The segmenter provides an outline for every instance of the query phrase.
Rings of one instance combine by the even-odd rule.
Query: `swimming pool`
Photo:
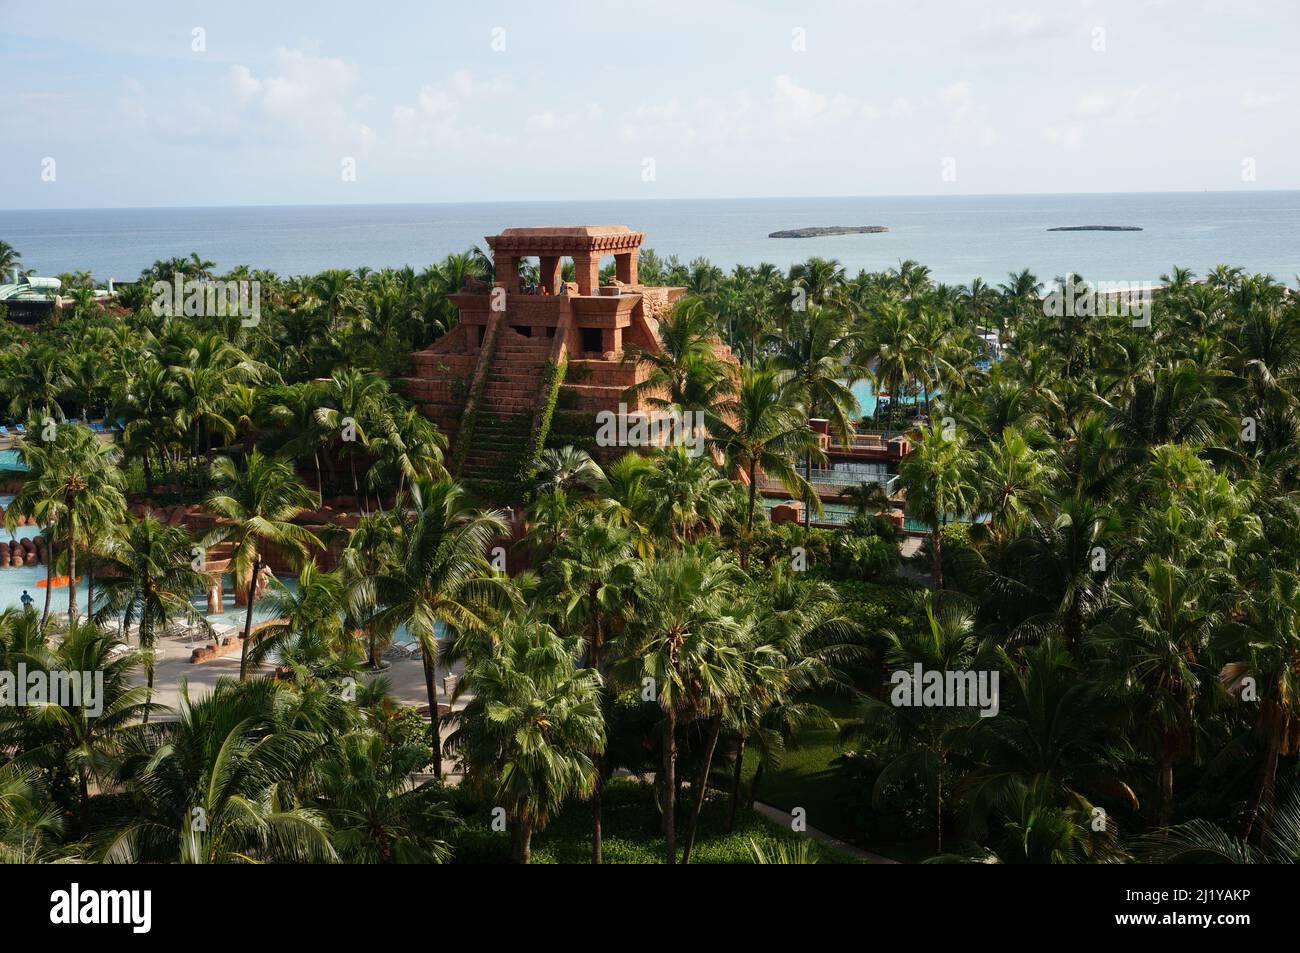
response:
[[[25,472],[28,468],[20,462],[19,454],[17,450],[13,448],[0,450],[0,472]]]

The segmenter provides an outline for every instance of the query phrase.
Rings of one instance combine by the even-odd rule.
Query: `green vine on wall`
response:
[[[466,411],[459,427],[455,451],[451,463],[450,472],[458,474],[463,464],[472,441],[480,404],[487,384],[495,354],[495,348],[501,322],[497,320],[488,323],[481,351],[480,360],[469,397],[466,403]]]
[[[534,419],[527,446],[527,450],[521,461],[518,476],[520,490],[525,491],[536,470],[540,455],[545,446],[567,369],[567,362],[562,356],[559,363],[548,361],[544,368],[540,392],[542,396],[542,403],[540,411]]]

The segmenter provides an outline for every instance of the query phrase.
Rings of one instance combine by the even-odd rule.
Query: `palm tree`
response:
[[[534,487],[537,492],[545,492],[559,489],[567,491],[579,487],[589,490],[594,489],[604,477],[603,469],[584,451],[567,445],[559,449],[544,449],[539,456]]]
[[[295,586],[292,590],[277,581],[272,582],[271,613],[275,621],[260,629],[248,654],[251,664],[256,667],[273,655],[288,663],[306,659],[316,662],[347,654],[351,647],[344,625],[345,585],[339,574],[320,570],[314,561],[309,560],[302,566]]]
[[[320,458],[321,449],[329,443],[329,433],[320,425],[318,412],[324,407],[325,396],[314,380],[281,386],[272,392],[268,415],[271,421],[282,429],[284,439],[276,444],[277,450],[288,454],[296,460],[304,460],[310,455],[315,468],[317,488],[317,506],[322,505],[324,500]]]
[[[789,375],[785,382],[810,418],[825,418],[831,433],[839,437],[841,444],[852,445],[853,421],[861,412],[858,402],[849,385],[863,373],[852,361],[859,346],[856,338],[846,332],[844,318],[840,315],[815,305],[794,313],[787,325],[776,334],[771,367]],[[813,504],[808,497],[804,512],[805,528],[811,525]],[[805,480],[811,483],[813,459],[811,455],[805,457]]]
[[[44,528],[47,542],[46,567],[46,590],[40,624],[43,631],[50,614],[56,553],[56,536],[53,531],[61,517],[61,500],[48,491],[56,463],[52,444],[19,442],[17,449],[20,459],[27,468],[19,491],[4,513],[5,526],[12,535],[20,517],[27,517]]]
[[[795,469],[794,461],[803,455],[821,456],[815,437],[806,425],[806,417],[802,406],[792,401],[785,374],[768,365],[743,368],[740,388],[735,403],[723,412],[708,415],[708,425],[714,444],[730,464],[748,477],[748,498],[745,524],[747,533],[752,533],[760,472],[779,481],[792,496],[814,501],[809,484]]]
[[[313,800],[324,818],[332,844],[341,861],[349,863],[443,863],[451,857],[451,847],[441,834],[452,831],[459,823],[435,781],[415,783],[412,776],[427,763],[428,750],[416,745],[391,744],[376,732],[360,731],[341,736],[330,747],[316,771],[318,778]]]
[[[839,498],[852,505],[857,516],[880,515],[891,506],[891,501],[888,493],[880,482],[872,481],[863,481],[858,484],[846,486],[839,494]]]
[[[93,615],[97,625],[118,617],[123,633],[138,625],[138,641],[146,673],[146,700],[151,700],[155,671],[155,646],[172,619],[184,619],[188,624],[210,629],[205,619],[195,609],[191,601],[192,595],[207,586],[208,574],[193,568],[191,557],[192,540],[183,528],[166,526],[153,515],[148,515],[129,526],[121,538],[107,549],[110,573],[101,582],[100,592],[101,606]]]
[[[898,301],[885,301],[876,309],[870,328],[864,339],[862,352],[855,363],[871,369],[878,391],[889,394],[889,414],[886,428],[891,431],[903,392],[915,379],[920,371],[916,341],[911,328],[911,317],[907,309]]]
[[[660,322],[657,333],[660,347],[658,351],[628,348],[624,361],[636,363],[646,371],[645,379],[625,390],[624,398],[631,407],[643,403],[652,407],[706,412],[723,401],[733,388],[733,366],[718,358],[715,351],[716,320],[699,298],[688,296],[677,303],[673,311]]]
[[[942,822],[944,778],[959,729],[979,720],[974,708],[898,706],[870,696],[865,696],[862,722],[847,726],[844,738],[867,738],[883,733],[890,756],[874,783],[873,801],[879,804],[887,787],[909,777],[918,779],[933,798],[937,851],[943,852]],[[911,680],[914,667],[919,664],[925,672],[971,671],[983,653],[976,623],[977,609],[967,598],[953,593],[927,593],[925,623],[917,628],[885,629],[885,665],[895,675],[891,680],[896,689],[900,672]],[[911,692],[919,692],[922,686],[912,683]]]
[[[975,456],[967,447],[964,432],[951,432],[941,421],[937,421],[921,433],[919,442],[899,467],[900,480],[907,493],[907,513],[929,526],[933,574],[936,589],[943,589],[942,542],[943,529],[952,518],[971,515],[978,495],[974,482]]]
[[[692,455],[685,446],[679,445],[662,450],[653,457],[655,468],[647,478],[647,487],[655,501],[653,522],[663,536],[675,543],[693,540],[703,532],[715,531],[722,523],[728,508],[733,483],[721,476],[711,460],[705,455]]]
[[[0,283],[8,282],[11,278],[14,270],[21,267],[21,254],[12,246],[8,242],[0,241]]]
[[[125,784],[131,795],[132,813],[106,831],[101,856],[106,863],[247,863],[251,862],[328,863],[337,860],[320,811],[285,803],[278,790],[299,773],[320,743],[317,733],[276,722],[276,700],[281,688],[272,679],[237,683],[223,677],[208,695],[192,700],[186,679],[180,679],[177,720],[150,725],[125,754]]]
[[[304,559],[309,546],[321,546],[320,541],[308,530],[292,522],[293,518],[312,504],[312,495],[297,479],[289,462],[283,458],[265,456],[255,448],[245,459],[242,467],[229,457],[219,457],[212,463],[212,476],[217,488],[204,500],[204,506],[220,519],[219,527],[205,545],[220,540],[232,541],[231,566],[238,582],[247,577],[247,604],[241,651],[240,680],[246,677],[254,605],[262,571],[267,565],[267,547],[273,546],[290,559]]]
[[[553,573],[547,580],[563,604],[561,629],[582,637],[587,664],[604,678],[607,672],[607,644],[614,634],[621,617],[628,613],[639,565],[632,557],[631,533],[599,519],[587,519],[552,554],[547,564]],[[602,863],[602,791],[604,778],[600,752],[593,752],[594,777],[592,797],[593,839],[593,864]]]
[[[673,554],[648,566],[638,592],[640,604],[627,629],[629,666],[652,687],[662,715],[661,772],[657,779],[661,795],[667,864],[676,864],[676,800],[677,728],[695,717],[706,697],[726,694],[735,676],[735,655],[732,643],[737,623],[725,613],[736,597],[734,570],[719,561],[710,561],[690,552]]]
[[[144,687],[131,685],[131,673],[138,663],[133,654],[116,651],[122,645],[113,635],[92,624],[72,623],[65,638],[52,650],[48,650],[31,659],[29,667],[42,669],[48,673],[102,673],[102,688],[97,683],[94,699],[84,688],[80,697],[61,704],[56,702],[25,709],[8,709],[16,715],[7,719],[0,736],[7,735],[6,743],[17,747],[19,764],[39,767],[71,779],[76,783],[81,836],[90,835],[90,782],[103,786],[111,780],[130,732],[150,709]]]
[[[1235,837],[1213,822],[1203,819],[1198,819],[1154,832],[1139,840],[1138,859],[1147,863],[1180,864],[1261,864],[1292,865],[1300,862],[1300,788],[1291,787],[1272,809],[1267,812],[1262,834],[1257,844],[1250,841],[1247,836]]]
[[[335,371],[326,384],[324,405],[316,411],[316,420],[320,428],[332,435],[332,441],[347,456],[353,489],[358,505],[365,507],[368,513],[368,495],[363,499],[357,475],[356,464],[357,456],[368,449],[371,442],[366,428],[384,412],[387,387],[380,377],[352,368]]]
[[[77,618],[77,549],[87,545],[92,537],[110,531],[125,518],[125,498],[122,492],[123,477],[116,464],[113,446],[100,442],[86,426],[63,424],[56,428],[53,440],[34,452],[29,447],[24,451],[36,465],[28,472],[23,486],[15,501],[18,510],[36,516],[45,515],[63,537],[68,567],[68,617],[70,622]]]
[[[466,780],[470,785],[493,791],[494,801],[504,807],[511,828],[514,861],[527,864],[531,857],[531,838],[556,814],[569,796],[590,794],[598,772],[592,758],[605,750],[605,727],[600,704],[601,676],[592,668],[577,668],[574,661],[581,642],[560,638],[548,625],[533,618],[508,619],[488,655],[469,658],[464,684],[474,697],[461,711],[451,716],[457,727],[448,740],[448,749],[461,753],[466,766]]]
[[[436,676],[439,653],[438,637],[445,630],[450,637],[478,635],[518,598],[508,578],[494,571],[485,556],[490,544],[509,532],[500,511],[480,512],[469,507],[464,489],[456,482],[421,480],[414,495],[414,509],[404,522],[392,567],[359,584],[359,601],[380,607],[369,622],[384,631],[395,631],[402,624],[421,646],[430,714],[434,773],[441,778],[442,768]]]
[[[978,494],[991,515],[991,530],[1008,537],[1014,536],[1031,513],[1041,507],[1046,499],[1056,472],[1049,453],[1034,450],[1018,430],[1007,428],[987,449],[977,452]]]

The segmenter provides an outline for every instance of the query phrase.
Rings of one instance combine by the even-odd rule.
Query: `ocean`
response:
[[[153,261],[196,252],[225,269],[242,264],[290,275],[341,267],[426,266],[452,252],[463,251],[508,227],[556,224],[624,224],[646,233],[644,247],[688,261],[701,256],[724,268],[770,262],[783,268],[813,256],[837,259],[852,275],[860,269],[881,270],[910,258],[930,267],[935,280],[963,284],[978,276],[993,284],[1026,267],[1045,281],[1072,271],[1092,281],[1155,282],[1177,264],[1201,274],[1222,262],[1269,274],[1290,284],[1300,272],[1300,192],[1235,191],[1231,192],[1058,195],[632,201],[0,211],[0,238],[20,251],[24,266],[44,275],[87,269],[99,280],[134,278]],[[768,239],[778,229],[833,225],[884,225],[889,233],[794,239]],[[1074,225],[1136,225],[1141,232],[1048,232],[1049,227]]]

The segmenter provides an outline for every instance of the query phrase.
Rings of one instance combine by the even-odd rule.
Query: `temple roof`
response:
[[[567,225],[553,226],[508,228],[499,235],[484,237],[494,252],[504,251],[516,255],[566,254],[598,251],[608,253],[629,251],[638,247],[644,239],[644,233],[633,231],[625,225]]]

